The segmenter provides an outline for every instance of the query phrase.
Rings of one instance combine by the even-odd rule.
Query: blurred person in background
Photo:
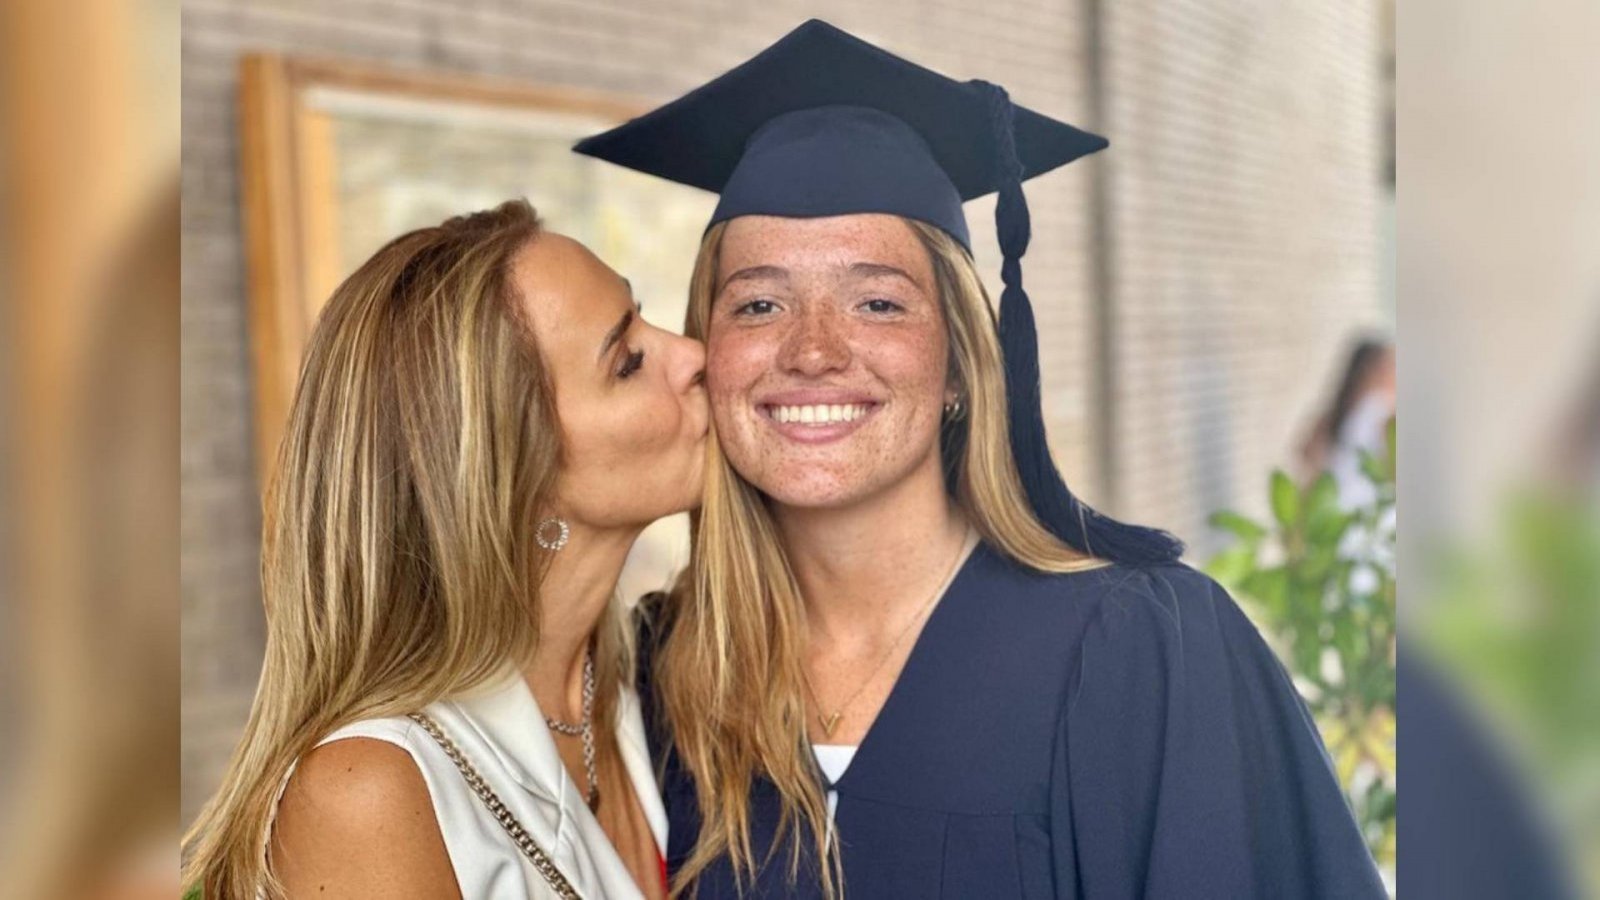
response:
[[[1370,504],[1374,498],[1374,486],[1361,472],[1361,453],[1377,454],[1385,450],[1388,425],[1395,415],[1397,402],[1396,360],[1394,344],[1386,338],[1370,337],[1359,340],[1348,354],[1335,390],[1325,409],[1318,417],[1300,449],[1300,460],[1308,483],[1324,472],[1331,474],[1338,489],[1341,507],[1351,509]]]
[[[699,343],[652,328],[640,316],[628,283],[578,243],[543,229],[531,206],[519,201],[402,235],[380,250],[334,292],[311,339],[265,506],[262,569],[268,633],[264,666],[249,722],[220,787],[185,839],[184,885],[217,900],[269,895],[391,898],[662,897],[665,819],[632,686],[632,628],[614,590],[625,557],[643,527],[698,501],[708,420]]]
[[[1559,481],[1577,488],[1580,494],[1594,503],[1600,503],[1600,353],[1595,353],[1590,362],[1591,368],[1584,376],[1576,401],[1563,427],[1559,428],[1553,455],[1553,467]]]
[[[1022,181],[1105,147],[1104,139],[1013,105],[997,85],[954,82],[813,19],[749,61],[677,101],[579,145],[578,151],[722,194],[692,274],[687,333],[707,340],[707,384],[716,428],[689,576],[655,611],[643,691],[660,717],[674,889],[696,897],[1383,897],[1384,891],[1308,714],[1283,668],[1225,591],[1178,560],[1182,546],[1171,534],[1107,519],[1074,498],[1051,463],[1040,410],[1037,340],[1019,266],[1029,235]],[[1005,286],[998,325],[974,264],[961,200],[997,191]]]

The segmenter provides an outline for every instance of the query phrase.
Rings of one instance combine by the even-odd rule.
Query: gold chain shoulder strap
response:
[[[441,748],[462,774],[468,785],[479,798],[519,849],[529,860],[558,896],[566,900],[582,900],[579,894],[546,854],[536,843],[439,724],[433,718],[421,713],[413,713],[408,716],[420,725]]]

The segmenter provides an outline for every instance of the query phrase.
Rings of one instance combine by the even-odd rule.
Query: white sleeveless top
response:
[[[584,794],[567,773],[541,711],[521,674],[512,673],[470,696],[429,705],[423,712],[435,720],[582,897],[612,900],[642,897],[629,871],[584,800]],[[471,900],[518,900],[556,897],[546,881],[510,839],[439,745],[412,719],[401,717],[359,721],[330,733],[318,745],[353,737],[383,740],[407,750],[423,775],[462,897]],[[667,817],[653,773],[637,694],[625,688],[618,704],[617,738],[621,756],[660,853],[665,853]]]

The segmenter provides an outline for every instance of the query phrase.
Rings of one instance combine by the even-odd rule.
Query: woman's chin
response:
[[[852,505],[864,497],[868,492],[865,485],[853,480],[847,481],[826,477],[809,477],[802,475],[790,478],[770,478],[770,486],[756,485],[773,502],[782,506],[798,509],[832,509]]]

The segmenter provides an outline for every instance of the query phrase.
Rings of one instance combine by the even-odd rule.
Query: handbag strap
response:
[[[582,900],[580,895],[544,851],[540,848],[458,747],[435,720],[423,713],[413,713],[408,716],[417,723],[439,746],[464,777],[467,783],[522,853],[532,864],[558,896],[566,900]]]

